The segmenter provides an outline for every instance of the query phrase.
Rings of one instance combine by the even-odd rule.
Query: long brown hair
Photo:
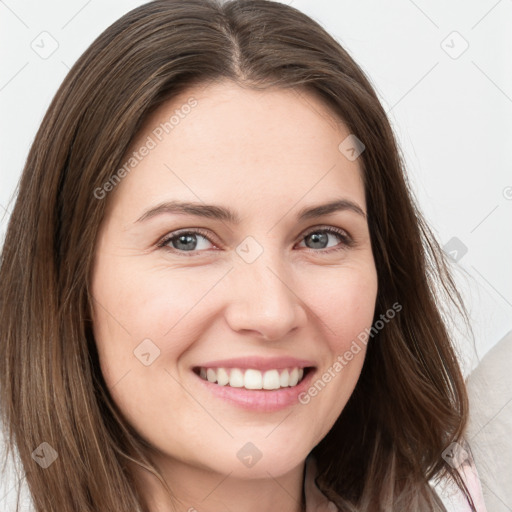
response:
[[[379,280],[375,320],[397,303],[403,306],[401,312],[369,341],[362,373],[351,398],[328,434],[313,450],[318,466],[317,484],[341,510],[376,511],[445,510],[427,482],[434,477],[451,476],[471,501],[460,475],[440,455],[451,442],[463,442],[469,409],[465,384],[439,304],[442,293],[465,313],[443,252],[418,211],[389,122],[368,79],[346,51],[317,23],[291,6],[266,0],[157,0],[132,10],[103,32],[72,67],[48,109],[30,151],[8,227],[0,264],[0,364],[1,410],[9,449],[17,448],[36,511],[124,512],[148,509],[128,469],[128,461],[138,463],[163,481],[159,471],[146,456],[146,444],[121,416],[102,378],[91,325],[90,275],[97,235],[108,199],[100,200],[93,194],[123,165],[122,157],[147,116],[162,103],[192,85],[227,79],[250,88],[282,87],[317,94],[366,146],[360,158],[364,178],[370,235]],[[59,455],[47,469],[37,464],[31,454],[45,442]]]

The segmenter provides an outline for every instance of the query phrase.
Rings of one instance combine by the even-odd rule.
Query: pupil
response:
[[[194,249],[196,246],[196,244],[193,244],[193,247],[185,245],[187,241],[188,242],[193,242],[195,238],[193,235],[187,234],[182,235],[178,236],[177,241],[178,239],[178,245],[184,244],[183,245],[183,247],[178,247],[176,248],[183,249],[190,249],[190,248]],[[186,242],[181,242],[184,240]]]
[[[316,244],[320,243],[320,245],[327,243],[327,234],[323,233],[313,233],[309,235],[314,244]],[[321,247],[314,247],[317,248],[326,248],[323,246]]]

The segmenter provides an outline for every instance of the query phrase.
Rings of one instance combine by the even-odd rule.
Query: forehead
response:
[[[271,88],[259,90],[242,87],[229,81],[191,87],[163,104],[148,117],[124,157],[128,163],[136,152],[139,156],[129,174],[116,189],[114,200],[133,209],[146,207],[148,201],[156,202],[175,198],[209,202],[249,201],[263,205],[269,201],[291,205],[307,195],[312,201],[324,198],[328,195],[349,195],[364,207],[364,192],[359,161],[348,160],[338,147],[350,134],[349,130],[318,96],[302,89]]]

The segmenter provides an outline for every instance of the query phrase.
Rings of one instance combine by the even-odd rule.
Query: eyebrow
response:
[[[134,222],[142,222],[161,214],[174,214],[189,215],[226,221],[232,224],[241,224],[241,219],[237,213],[226,207],[195,202],[167,201],[145,211],[141,217]],[[298,212],[297,219],[302,221],[326,215],[340,211],[351,211],[361,216],[366,219],[366,215],[362,208],[353,201],[346,199],[336,199],[324,204],[317,205],[303,208]]]

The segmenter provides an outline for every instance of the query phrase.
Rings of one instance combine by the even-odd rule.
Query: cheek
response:
[[[139,379],[141,383],[148,383],[155,378],[156,372],[175,365],[180,356],[189,348],[205,328],[203,321],[197,314],[201,308],[201,300],[223,275],[217,271],[203,272],[201,268],[189,269],[150,268],[135,264],[127,258],[109,258],[106,254],[96,268],[92,282],[93,308],[93,329],[104,379],[109,387],[116,387],[116,392],[126,386],[116,385],[128,373],[130,380]],[[192,272],[195,279],[190,279]]]
[[[195,284],[193,288],[184,274],[174,271],[172,280],[163,278],[162,273],[126,265],[119,259],[115,265],[106,260],[99,266],[92,282],[93,304],[93,328],[102,374],[111,396],[127,420],[144,438],[152,440],[169,435],[167,422],[176,429],[176,424],[170,421],[162,422],[162,417],[171,412],[166,409],[172,402],[173,408],[194,410],[194,404],[168,372],[175,376],[174,367],[178,359],[192,344],[197,333],[188,320],[187,313],[194,312],[194,307],[212,284]]]
[[[93,296],[105,307],[97,309],[104,312],[112,318],[106,320],[109,324],[116,323],[129,333],[134,340],[148,338],[161,339],[187,322],[187,315],[198,306],[202,299],[223,276],[223,271],[204,267],[180,268],[167,263],[150,265],[144,262],[135,262],[129,258],[105,258],[98,268],[93,281]]]
[[[330,352],[338,354],[346,351],[353,340],[362,332],[371,325],[374,316],[377,293],[377,276],[373,260],[365,264],[348,266],[341,268],[336,273],[331,270],[329,274],[322,278],[315,280],[316,286],[310,289],[310,302],[314,307],[321,321],[325,338],[329,344]]]
[[[377,275],[372,259],[367,265],[347,266],[334,273],[330,268],[330,277],[323,279],[319,276],[315,281],[317,286],[310,288],[309,302],[317,314],[321,333],[320,343],[325,348],[322,366],[309,388],[298,400],[305,406],[314,408],[316,414],[309,419],[311,428],[319,439],[324,437],[338,418],[350,397],[358,381],[366,353],[366,344],[374,316],[377,293]],[[320,423],[315,418],[324,418]]]

